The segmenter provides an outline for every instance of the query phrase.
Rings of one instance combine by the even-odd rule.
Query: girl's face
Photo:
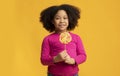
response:
[[[55,27],[55,31],[59,32],[63,32],[67,31],[67,28],[69,24],[68,16],[66,12],[63,10],[59,10],[56,14],[53,20],[53,23]]]

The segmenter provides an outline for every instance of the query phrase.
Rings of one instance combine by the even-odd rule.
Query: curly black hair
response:
[[[55,31],[55,27],[53,23],[52,24],[52,19],[53,21],[54,17],[59,10],[62,10],[66,11],[67,15],[68,15],[69,25],[67,29],[68,30],[72,30],[77,26],[78,20],[79,18],[80,20],[80,9],[79,9],[76,7],[72,5],[66,4],[61,4],[63,5],[56,6],[52,6],[45,9],[40,13],[40,22],[42,22],[44,28],[50,32],[51,32]]]

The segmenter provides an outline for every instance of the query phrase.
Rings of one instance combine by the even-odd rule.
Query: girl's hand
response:
[[[69,55],[67,54],[66,50],[65,50],[61,52],[56,56],[55,55],[54,60],[55,64],[57,62],[65,61],[67,56]]]
[[[72,58],[67,58],[65,61],[65,63],[70,64],[75,64],[75,60]]]

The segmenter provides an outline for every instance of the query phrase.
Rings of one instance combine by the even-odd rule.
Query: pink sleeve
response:
[[[86,54],[84,48],[84,46],[83,46],[81,38],[80,38],[78,35],[76,39],[77,39],[76,47],[77,45],[76,49],[77,53],[77,56],[75,58],[76,64],[80,64],[84,62],[85,62],[86,58]]]
[[[44,65],[49,65],[54,64],[53,59],[50,54],[50,50],[49,39],[47,38],[46,37],[43,41],[41,49],[41,63]]]

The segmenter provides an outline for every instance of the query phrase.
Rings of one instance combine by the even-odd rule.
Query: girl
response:
[[[74,6],[67,4],[61,4],[63,5],[56,6],[52,6],[47,8],[41,12],[40,22],[44,23],[43,24],[43,27],[50,32],[51,32],[51,34],[45,37],[42,44],[41,51],[41,63],[48,66],[48,76],[78,76],[78,72],[79,70],[78,65],[84,62],[85,62],[86,58],[86,54],[80,37],[77,35],[70,32],[72,30],[77,26],[78,20],[80,17],[80,12],[78,8]],[[71,41],[69,42],[70,43],[64,44],[60,42],[60,37],[62,33],[66,33],[65,32],[69,34],[71,38]]]

